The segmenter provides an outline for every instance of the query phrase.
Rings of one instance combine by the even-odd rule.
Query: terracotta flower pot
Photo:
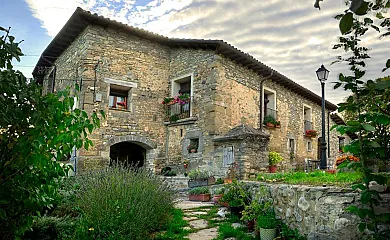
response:
[[[271,165],[273,166],[269,166],[269,172],[272,173],[276,173],[277,169],[276,165]]]
[[[266,125],[268,128],[274,128],[275,125],[271,123],[268,122]]]
[[[216,194],[218,195],[214,195],[213,198],[213,202],[217,204],[220,200],[222,198],[223,194]]]
[[[184,163],[186,164],[183,164],[183,166],[186,170],[188,168],[188,164]]]
[[[190,152],[192,153],[196,153],[198,151],[195,149],[191,149]]]

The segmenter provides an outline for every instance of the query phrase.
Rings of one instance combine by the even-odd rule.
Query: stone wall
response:
[[[217,74],[214,64],[216,56],[213,51],[207,50],[200,50],[179,48],[177,49],[172,49],[171,55],[169,82],[169,92],[170,94],[172,89],[172,80],[182,76],[191,75],[193,83],[191,87],[193,92],[192,101],[192,110],[191,121],[185,121],[181,123],[177,123],[167,124],[168,159],[170,159],[169,164],[176,164],[181,165],[184,160],[189,161],[189,169],[202,168],[209,171],[213,164],[213,156],[214,148],[212,140],[213,139],[214,125],[215,118],[213,112],[213,107]],[[187,149],[191,138],[199,138],[199,147],[197,153],[189,153]]]
[[[270,151],[277,151],[286,159],[280,163],[281,171],[293,168],[303,169],[304,165],[305,159],[318,159],[318,138],[321,137],[321,106],[311,101],[271,80],[266,80],[264,84],[265,89],[275,92],[276,96],[276,102],[277,118],[281,123],[281,128],[276,128],[268,129],[271,136],[269,147]],[[220,76],[217,88],[218,90],[216,96],[221,98],[218,102],[216,98],[215,104],[224,106],[216,109],[216,117],[222,119],[215,129],[221,134],[226,132],[237,124],[246,124],[253,127],[258,127],[259,120],[260,82],[264,76],[260,76],[256,73],[226,58],[220,57]],[[304,136],[304,107],[308,107],[312,109],[312,128],[320,134],[317,138],[309,138]],[[340,155],[338,152],[338,132],[334,130],[329,133],[330,139],[330,155],[328,155],[328,166],[332,166],[336,158]],[[290,156],[289,142],[292,138],[295,143],[295,152],[294,156]],[[326,119],[326,137],[328,133],[328,116]],[[312,147],[311,151],[307,149],[308,142],[311,142]],[[344,136],[347,144],[350,140],[348,136]],[[331,119],[330,121],[330,127],[336,124]]]
[[[260,82],[264,77],[210,50],[183,48],[173,48],[134,36],[119,30],[89,25],[55,62],[56,68],[56,76],[55,89],[70,87],[75,94],[74,87],[77,83],[82,90],[78,93],[79,107],[90,113],[96,110],[105,110],[107,117],[99,128],[89,136],[95,144],[87,152],[84,148],[79,151],[80,168],[96,168],[109,164],[110,148],[114,138],[123,141],[135,141],[146,149],[147,166],[157,171],[167,165],[182,166],[184,160],[189,161],[189,169],[200,168],[220,174],[226,172],[227,168],[221,169],[222,161],[221,154],[213,140],[239,125],[244,125],[254,128],[259,128]],[[321,110],[320,106],[270,80],[266,80],[265,87],[276,92],[276,107],[281,125],[280,129],[267,130],[271,133],[269,150],[280,152],[286,160],[281,163],[281,169],[285,170],[302,166],[305,158],[317,159],[317,139],[304,138],[303,111],[304,105],[312,108],[312,118],[314,129],[321,133]],[[172,81],[181,76],[191,76],[193,92],[191,106],[192,115],[188,122],[164,123],[165,111],[161,103],[164,98],[172,95]],[[110,84],[114,81],[120,81],[131,85],[130,96],[131,101],[127,110],[109,109],[108,104]],[[330,143],[331,154],[329,158],[331,166],[338,151],[338,134],[332,130]],[[247,169],[258,155],[265,154],[253,148],[251,152],[247,151],[242,159],[245,163],[241,167]],[[199,148],[197,153],[188,153],[187,147],[191,138],[199,138]],[[290,159],[289,146],[289,139],[294,139],[296,145],[295,156]],[[44,86],[49,90],[51,82],[46,75]],[[312,151],[306,150],[308,141],[312,141]],[[99,101],[96,96],[101,96]]]
[[[292,228],[297,228],[301,234],[306,236],[310,240],[326,239],[329,240],[353,240],[358,239],[362,236],[358,229],[358,224],[361,220],[357,216],[346,211],[345,208],[351,205],[355,205],[359,203],[360,194],[349,189],[334,187],[319,187],[298,185],[276,184],[268,184],[256,182],[244,182],[250,186],[253,197],[259,197],[258,193],[261,187],[268,189],[268,197],[273,198],[276,215]],[[390,194],[381,194],[382,200],[379,210],[383,212],[390,212]],[[211,192],[214,193],[216,189],[223,187],[223,185],[215,185],[211,187]],[[383,226],[388,228],[390,226]]]

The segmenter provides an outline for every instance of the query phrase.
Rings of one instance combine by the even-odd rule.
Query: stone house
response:
[[[321,97],[315,94],[245,53],[221,40],[185,39],[172,39],[114,21],[78,8],[62,29],[43,52],[33,72],[34,77],[43,87],[43,94],[68,87],[78,96],[77,107],[89,112],[99,109],[106,111],[107,118],[102,121],[102,126],[89,136],[95,145],[88,150],[82,149],[77,151],[77,170],[92,169],[109,165],[116,161],[137,163],[159,172],[163,166],[170,166],[182,172],[198,167],[212,171],[219,176],[225,174],[230,163],[234,161],[239,163],[241,176],[247,177],[256,172],[266,170],[268,150],[280,152],[285,159],[281,164],[280,169],[303,168],[306,158],[318,159],[318,139],[305,137],[305,130],[314,130],[321,133]],[[339,145],[349,141],[349,136],[340,136],[334,131],[329,131],[329,126],[344,123],[338,115],[330,113],[338,107],[326,101],[327,117],[328,160],[330,166],[339,152]],[[265,129],[263,119],[270,115],[280,122],[280,128]],[[183,101],[170,101],[169,97],[180,96]],[[189,169],[183,169],[183,161],[189,161]],[[193,153],[187,149],[190,144],[197,151]],[[76,84],[81,91],[74,91]]]

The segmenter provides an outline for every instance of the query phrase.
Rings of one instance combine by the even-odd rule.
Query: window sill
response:
[[[119,111],[124,112],[132,112],[130,110],[126,109],[115,108],[109,107],[109,110]]]
[[[169,126],[175,126],[182,125],[193,124],[197,121],[197,117],[189,117],[191,118],[181,119],[175,122],[164,122],[164,125]]]

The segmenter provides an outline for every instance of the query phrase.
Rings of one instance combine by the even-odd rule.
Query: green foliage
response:
[[[356,133],[359,138],[344,148],[344,150],[360,157],[360,162],[354,162],[348,163],[347,167],[363,175],[362,181],[358,184],[353,185],[354,189],[361,188],[361,206],[351,206],[347,210],[358,215],[361,219],[358,229],[363,233],[367,228],[372,234],[375,239],[382,239],[383,234],[377,226],[381,223],[389,223],[390,219],[387,214],[374,212],[375,206],[379,205],[381,199],[380,194],[376,191],[368,188],[370,182],[375,181],[379,184],[385,183],[385,178],[380,175],[373,174],[369,167],[379,160],[388,161],[390,142],[390,138],[387,133],[390,126],[390,105],[388,104],[390,97],[390,78],[388,77],[365,81],[361,80],[364,76],[366,72],[366,65],[365,60],[370,57],[368,53],[369,48],[365,46],[361,46],[361,39],[371,28],[380,33],[379,37],[385,37],[390,35],[390,23],[389,19],[384,17],[383,13],[388,11],[390,4],[388,0],[369,1],[351,0],[349,8],[341,15],[340,24],[340,31],[344,36],[339,38],[339,44],[334,45],[334,49],[342,49],[351,55],[344,57],[339,56],[337,62],[343,62],[347,63],[351,71],[351,75],[339,74],[339,81],[336,83],[335,88],[343,87],[345,90],[353,92],[351,96],[347,98],[345,102],[339,105],[338,111],[341,112],[345,111],[357,113],[352,120],[347,122],[346,126],[340,126],[335,128],[342,134],[348,132]],[[390,65],[389,60],[387,60],[382,71],[386,71]]]
[[[268,229],[273,229],[277,228],[278,224],[278,222],[276,218],[275,213],[273,208],[270,208],[270,209],[261,215],[257,217],[257,224],[259,228]]]
[[[210,173],[209,173],[206,171],[202,171],[198,169],[195,169],[191,170],[188,174],[189,179],[192,180],[206,180],[210,177]]]
[[[283,157],[282,156],[281,157],[279,153],[271,151],[270,153],[269,151],[269,165],[272,166],[277,164],[282,161],[283,161]]]
[[[74,98],[67,89],[53,94],[41,95],[40,89],[35,82],[28,82],[21,72],[13,70],[12,59],[19,61],[19,57],[23,55],[13,36],[9,36],[9,31],[0,27],[0,32],[6,32],[0,38],[0,164],[0,235],[9,238],[23,234],[32,224],[34,216],[39,216],[41,211],[45,208],[51,208],[58,200],[58,188],[62,178],[66,175],[68,169],[59,164],[59,160],[64,159],[72,152],[73,147],[79,148],[83,147],[87,149],[92,143],[87,137],[87,131],[92,132],[94,128],[99,126],[100,120],[95,112],[90,118],[85,112],[78,109],[71,111],[74,104]]]
[[[246,229],[245,227],[239,228],[233,228],[231,225],[231,223],[224,223],[220,225],[218,229],[218,235],[217,240],[222,240],[228,238],[234,238],[238,240],[251,240],[255,238],[250,234],[248,234]]]
[[[227,191],[226,190],[223,186],[222,188],[219,188],[215,190],[214,194],[217,195],[223,194]]]
[[[216,182],[214,183],[217,184],[223,184],[224,182],[222,178],[217,178]]]
[[[243,206],[250,204],[251,200],[251,196],[249,191],[249,187],[242,182],[236,181],[238,180],[233,180],[232,184],[228,184],[226,188],[227,188],[225,193],[221,199],[220,198],[221,202],[228,202],[230,207],[234,207]]]
[[[153,232],[162,228],[171,218],[171,214],[175,197],[172,191],[171,192],[159,177],[152,174],[145,169],[136,169],[110,168],[105,171],[87,174],[82,176],[80,189],[77,193],[75,205],[80,211],[82,216],[76,230],[76,239],[149,239],[149,235]]]
[[[266,124],[269,123],[273,124],[277,124],[277,122],[275,118],[271,115],[266,115],[268,116],[265,116],[263,121],[265,125]]]
[[[320,171],[314,171],[312,172],[298,172],[284,173],[266,174],[268,173],[258,175],[257,178],[258,181],[269,182],[281,182],[291,184],[319,185],[330,185],[343,186],[347,186],[353,183],[359,182],[362,178],[362,175],[360,173],[348,172],[339,172],[332,174],[326,172]]]
[[[191,231],[187,230],[182,229],[187,226],[188,226],[188,222],[184,220],[183,221],[184,214],[182,210],[180,209],[173,209],[172,212],[173,217],[172,220],[168,221],[166,225],[162,228],[160,233],[156,235],[154,239],[157,240],[180,240],[184,238],[184,236],[188,235]]]
[[[23,239],[37,239],[41,240],[62,239],[71,239],[74,233],[74,229],[76,225],[77,219],[72,218],[68,216],[62,217],[49,216],[45,215],[35,220],[33,225],[31,231],[27,232],[23,237]]]
[[[189,192],[190,195],[196,195],[205,194],[209,194],[210,192],[208,187],[194,187],[196,188],[192,188]]]
[[[299,231],[296,229],[292,229],[286,224],[282,222],[280,224],[280,234],[282,238],[290,240],[305,240],[306,238],[304,236],[300,235]]]

